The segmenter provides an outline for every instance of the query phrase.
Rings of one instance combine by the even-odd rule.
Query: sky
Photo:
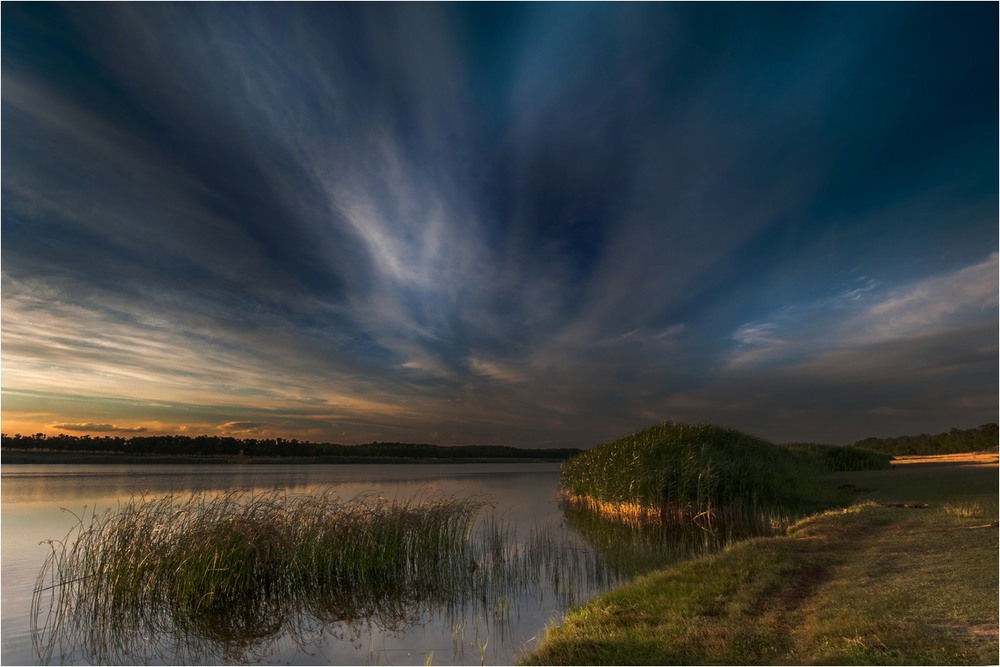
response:
[[[211,434],[352,443],[386,441],[591,447],[664,420],[717,423],[771,439],[846,444],[865,437],[939,432],[998,421],[998,5],[994,3],[311,4],[113,3],[94,5],[4,2],[2,14],[2,233],[0,237],[2,431],[106,435]]]

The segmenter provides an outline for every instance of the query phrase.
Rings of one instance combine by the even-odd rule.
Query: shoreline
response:
[[[716,554],[664,567],[578,606],[552,627],[532,650],[520,657],[520,664],[995,664],[998,648],[998,505],[997,452],[902,457],[888,470],[831,473],[826,484],[848,483],[858,491],[854,504],[809,516],[794,523],[784,535],[744,540]]]

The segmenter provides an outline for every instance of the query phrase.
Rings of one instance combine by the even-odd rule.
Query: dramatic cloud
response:
[[[957,331],[996,328],[1000,266],[997,253],[992,253],[989,257],[957,270],[883,288],[870,281],[865,281],[865,287],[848,289],[832,296],[787,307],[776,313],[767,321],[744,324],[731,335],[737,345],[727,364],[734,369],[750,365],[772,363],[779,359],[808,358],[843,350],[870,349],[881,343],[899,343]]]
[[[860,319],[859,326],[870,340],[894,340],[919,336],[938,329],[967,325],[971,322],[994,320],[998,305],[998,255],[994,252],[988,259],[945,275],[931,277],[902,287],[882,301],[871,305]]]
[[[584,5],[112,4],[90,7],[48,3],[6,5],[2,22],[2,370],[4,432],[59,431],[58,425],[141,424],[151,432],[258,434],[349,442],[377,439],[589,446],[662,419],[707,419],[774,437],[843,442],[871,435],[974,426],[997,419],[997,7],[988,4]]]
[[[63,431],[107,432],[139,433],[147,431],[147,428],[140,426],[124,426],[112,424],[102,423],[82,422],[84,423],[60,423],[52,424],[50,428]]]

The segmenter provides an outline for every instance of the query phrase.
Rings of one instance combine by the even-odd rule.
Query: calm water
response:
[[[179,465],[161,466],[7,465],[2,467],[2,579],[1,659],[4,664],[87,663],[87,647],[61,646],[52,656],[40,656],[32,644],[30,610],[36,577],[49,549],[42,541],[63,538],[78,522],[75,515],[111,507],[135,493],[158,495],[248,488],[264,490],[282,488],[292,493],[308,493],[332,487],[344,499],[371,491],[402,500],[430,494],[485,494],[499,517],[509,524],[510,538],[521,548],[544,541],[555,554],[519,587],[505,592],[502,601],[458,601],[454,604],[425,604],[401,614],[323,623],[308,622],[297,630],[236,647],[196,646],[164,654],[161,648],[144,655],[121,656],[119,663],[246,662],[285,664],[511,664],[519,653],[531,648],[547,624],[559,618],[568,605],[578,603],[608,587],[616,578],[600,562],[600,557],[567,521],[557,503],[558,464],[517,463],[513,464],[326,465]]]

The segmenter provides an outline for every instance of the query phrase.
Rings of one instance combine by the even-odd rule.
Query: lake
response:
[[[531,649],[549,624],[558,620],[570,605],[584,601],[635,573],[685,554],[713,547],[703,536],[646,536],[634,541],[635,531],[607,532],[588,519],[562,510],[557,495],[560,466],[556,463],[463,463],[459,464],[246,465],[7,465],[0,468],[2,499],[2,611],[0,659],[4,664],[167,664],[186,663],[353,664],[512,664],[520,653]],[[32,599],[38,574],[50,549],[43,541],[62,539],[80,523],[77,517],[115,507],[138,494],[157,495],[225,492],[236,489],[283,490],[290,494],[314,494],[329,490],[345,500],[368,492],[403,501],[437,495],[467,496],[473,493],[487,502],[480,521],[502,522],[508,550],[518,555],[516,572],[487,593],[479,592],[470,599],[426,600],[405,596],[394,602],[375,601],[362,612],[321,617],[303,613],[266,631],[256,628],[245,636],[220,638],[209,633],[160,637],[148,628],[136,628],[134,637],[109,636],[96,630],[42,647],[32,640]],[[44,615],[37,623],[45,629]]]
[[[162,494],[221,491],[240,488],[265,489],[282,488],[294,493],[307,493],[331,487],[344,499],[372,491],[393,498],[405,499],[430,494],[483,494],[511,524],[517,539],[526,540],[531,531],[553,531],[565,538],[567,547],[584,548],[572,532],[562,528],[562,514],[556,502],[558,464],[515,463],[507,464],[325,465],[168,465],[156,466],[14,465],[2,467],[2,579],[2,663],[7,664],[33,664],[39,662],[30,637],[30,605],[36,577],[49,548],[41,541],[62,538],[78,523],[75,515],[98,508],[114,507],[134,493]],[[360,628],[334,628],[307,647],[276,641],[275,646],[257,650],[269,651],[268,660],[289,664],[423,663],[428,657],[435,664],[509,663],[536,638],[550,620],[557,619],[565,609],[565,595],[559,596],[551,585],[523,592],[502,629],[478,611],[451,616],[428,609],[412,627],[380,628],[376,623]],[[86,657],[73,650],[67,656],[53,656],[53,662],[86,662]],[[592,593],[585,584],[576,588],[577,597]],[[162,662],[172,662],[170,654]]]

